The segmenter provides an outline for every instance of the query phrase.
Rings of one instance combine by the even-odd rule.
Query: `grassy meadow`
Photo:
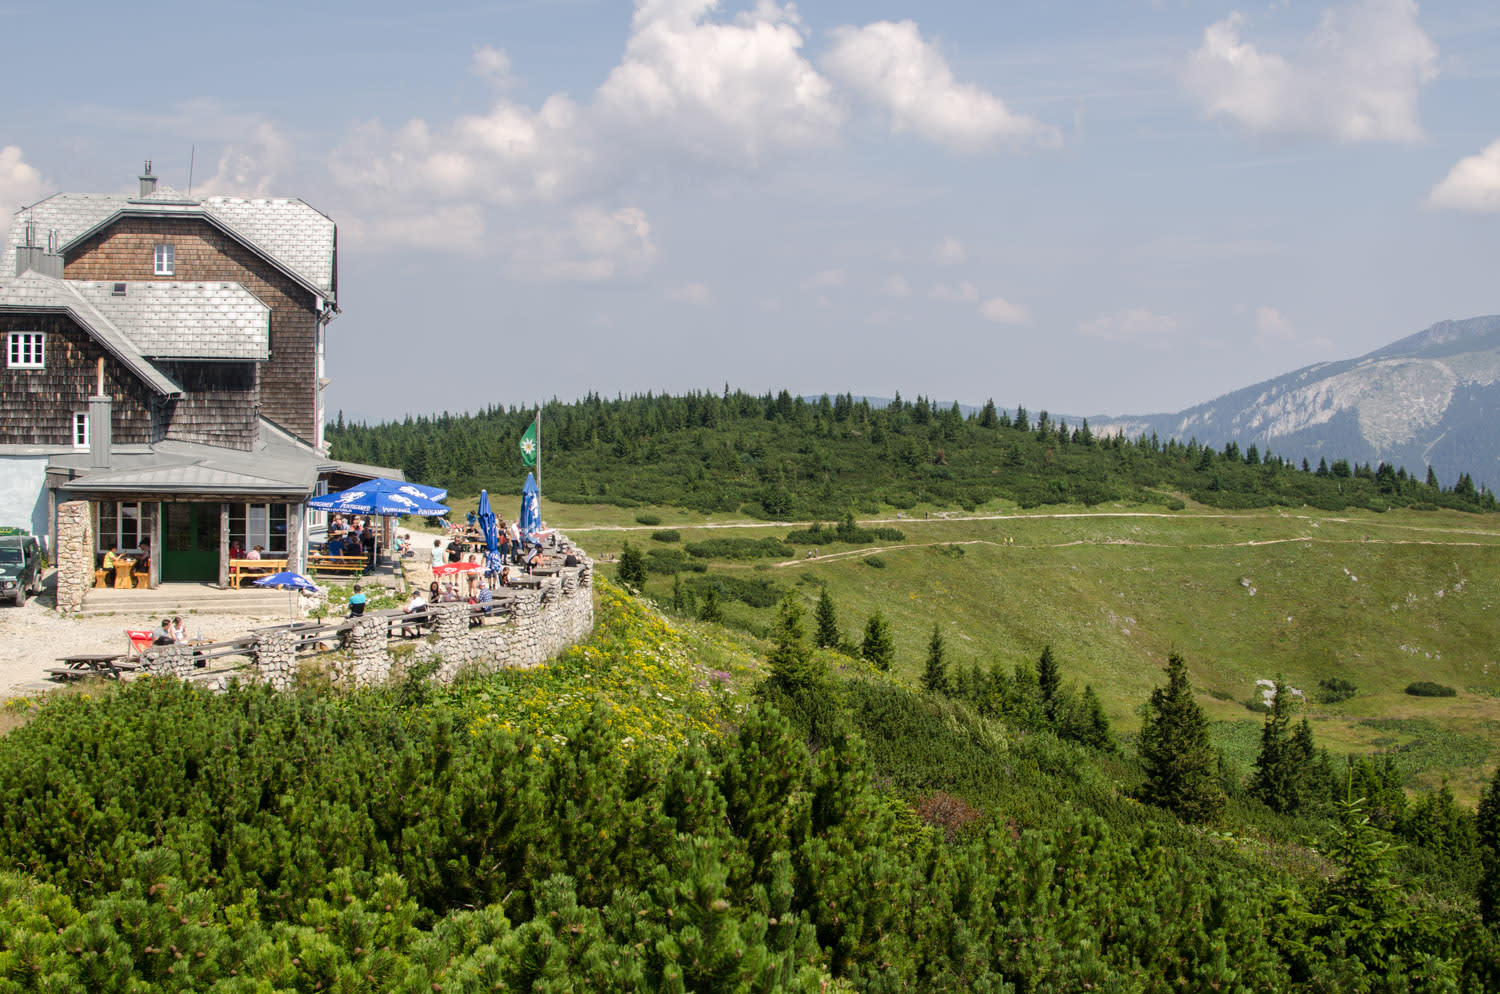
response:
[[[1278,509],[1226,513],[1198,508],[1175,512],[1118,506],[1026,512],[995,506],[970,514],[885,513],[860,519],[902,529],[905,541],[822,545],[811,560],[804,544],[789,558],[708,561],[709,574],[765,580],[797,591],[810,612],[824,584],[837,603],[841,627],[857,643],[863,622],[878,606],[892,623],[897,644],[896,676],[916,683],[934,622],[944,631],[949,665],[1013,665],[1052,645],[1068,679],[1092,685],[1118,729],[1128,734],[1139,723],[1136,710],[1157,684],[1168,652],[1182,652],[1226,755],[1247,765],[1254,757],[1261,718],[1246,706],[1257,694],[1256,680],[1280,677],[1303,692],[1318,741],[1334,752],[1392,751],[1413,774],[1412,786],[1431,788],[1447,779],[1459,799],[1472,804],[1500,755],[1500,519],[1449,511],[1338,512]],[[661,529],[676,529],[683,545],[713,538],[784,538],[790,527],[670,508],[639,509],[550,503],[545,515],[596,555],[620,552],[627,540],[646,551],[669,546],[651,538]],[[725,598],[725,624],[755,635],[765,630],[772,612]],[[1356,683],[1356,695],[1333,705],[1319,701],[1319,681],[1336,677]],[[1459,691],[1451,698],[1410,697],[1403,688],[1417,680],[1436,681]],[[672,576],[652,573],[644,592],[664,605],[670,601]]]

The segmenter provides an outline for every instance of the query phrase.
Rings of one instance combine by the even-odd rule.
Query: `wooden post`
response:
[[[221,501],[220,508],[220,522],[219,531],[220,535],[219,554],[218,584],[221,589],[229,587],[230,503]]]

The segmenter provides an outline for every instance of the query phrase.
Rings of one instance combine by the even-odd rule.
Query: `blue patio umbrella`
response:
[[[440,516],[448,513],[449,507],[425,496],[415,485],[391,480],[373,480],[341,492],[315,497],[306,502],[309,508],[339,513],[356,513],[386,516],[399,515]]]
[[[446,489],[428,485],[394,480],[387,478],[377,478],[368,482],[393,486],[400,492],[423,497],[430,501],[441,502],[447,497],[448,493]]]
[[[269,588],[285,589],[289,591],[289,624],[294,621],[295,609],[295,597],[297,592],[317,592],[318,588],[310,579],[294,571],[283,571],[253,580],[253,585]]]
[[[497,516],[493,513],[486,490],[481,490],[477,512],[478,523],[484,538],[487,550],[485,573],[493,575],[498,574],[503,566],[499,550],[499,538]]]
[[[541,529],[541,518],[539,506],[539,490],[533,474],[528,473],[523,489],[520,513],[518,523],[518,528],[523,537],[529,538]]]

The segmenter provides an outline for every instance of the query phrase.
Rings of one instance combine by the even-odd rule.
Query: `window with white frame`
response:
[[[138,502],[114,501],[101,501],[96,504],[98,510],[97,547],[99,552],[107,551],[112,544],[122,551],[139,549],[141,540],[147,537],[142,520],[142,505]]]
[[[12,332],[8,334],[7,347],[7,360],[9,368],[30,368],[39,369],[44,368],[45,352],[45,332]]]
[[[288,505],[281,503],[230,503],[229,508],[229,532],[231,542],[237,542],[241,550],[248,550],[258,544],[270,558],[278,558],[287,555],[287,517]]]
[[[90,444],[89,435],[89,416],[87,412],[73,412],[73,444],[75,448],[84,449],[88,448]]]
[[[156,244],[154,250],[154,274],[160,276],[170,276],[175,274],[175,247],[171,244]]]

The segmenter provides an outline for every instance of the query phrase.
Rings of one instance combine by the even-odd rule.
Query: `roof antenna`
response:
[[[187,192],[188,196],[191,196],[193,181],[193,173],[194,167],[196,146],[193,144],[190,154],[190,165]]]

